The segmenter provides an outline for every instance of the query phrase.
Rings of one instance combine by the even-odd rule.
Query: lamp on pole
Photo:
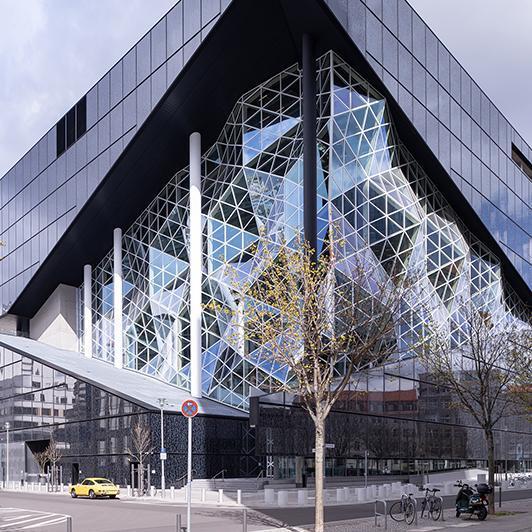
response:
[[[163,411],[168,401],[164,398],[159,398],[158,400],[160,408],[161,442],[160,456],[161,466],[161,494],[164,499],[165,496],[165,469],[166,451],[164,445],[164,422]]]
[[[6,433],[6,488],[10,487],[9,486],[9,435],[10,423],[6,421],[5,425]]]

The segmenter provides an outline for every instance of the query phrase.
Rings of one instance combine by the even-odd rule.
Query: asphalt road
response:
[[[64,514],[73,516],[73,532],[176,532],[176,513],[187,514],[185,505],[152,502],[144,503],[128,500],[90,499],[72,499],[65,495],[54,495],[8,492],[0,492],[0,532],[10,532],[29,530],[36,532],[64,532],[66,527],[64,522],[50,522],[59,518],[57,514]],[[193,507],[192,521],[194,526],[194,532],[242,532],[242,510],[237,508]],[[293,507],[286,508],[263,509],[259,512],[249,512],[248,523],[250,532],[276,528],[282,524],[297,526],[313,522],[313,507]],[[374,509],[373,503],[328,507],[325,510],[326,521],[332,522],[372,516]],[[503,510],[505,501],[532,498],[532,489],[503,492]],[[444,501],[445,508],[453,508],[455,496],[445,496]],[[32,520],[35,512],[43,512],[51,515],[39,518],[46,524],[39,528],[40,519]],[[8,508],[26,510],[26,512],[13,513]],[[447,515],[451,518],[454,513],[449,509]]]
[[[65,495],[53,495],[22,493],[0,491],[0,532],[11,532],[29,530],[36,532],[66,532],[66,523],[54,523],[40,527],[23,528],[39,522],[22,522],[33,517],[33,511],[70,515],[73,519],[73,532],[176,532],[176,513],[186,514],[186,509],[183,505],[129,502],[129,500],[118,500],[102,499],[92,500],[79,498],[73,499]],[[242,510],[235,508],[222,509],[224,508],[193,508],[192,522],[194,526],[194,532],[242,532]],[[250,532],[274,528],[276,524],[270,518],[251,512],[248,518]],[[6,508],[23,509],[26,511],[15,514]],[[17,519],[17,515],[29,517]]]

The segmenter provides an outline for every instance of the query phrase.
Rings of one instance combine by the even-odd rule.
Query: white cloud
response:
[[[174,5],[177,0],[0,0],[0,177],[22,157],[55,123],[131,46]]]
[[[121,56],[174,4],[176,0],[0,0],[0,177],[4,174]],[[410,0],[412,4],[527,141],[532,142],[532,60],[532,33],[529,28],[532,17],[532,3],[525,0],[507,0],[503,2],[492,0]]]
[[[528,143],[532,145],[532,59],[532,33],[530,29],[532,22],[532,2],[525,0],[506,0],[502,2],[498,0],[409,0],[409,2],[493,102]]]

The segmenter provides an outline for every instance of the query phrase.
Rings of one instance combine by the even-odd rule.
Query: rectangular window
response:
[[[76,105],[76,138],[78,139],[86,132],[87,118],[87,114],[86,97],[84,96]]]
[[[517,166],[532,180],[532,164],[512,142],[512,159]]]
[[[64,117],[56,124],[56,146],[57,148],[56,153],[58,158],[66,149],[66,117]]]
[[[77,141],[86,131],[87,123],[87,114],[86,95],[56,124],[56,156],[58,157]]]
[[[66,127],[67,131],[66,138],[66,144],[67,150],[75,141],[76,137],[75,114],[75,106],[70,110],[69,110],[66,116]]]

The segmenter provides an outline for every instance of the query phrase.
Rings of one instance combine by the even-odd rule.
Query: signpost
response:
[[[188,418],[188,443],[187,476],[187,532],[191,532],[191,494],[192,472],[192,418],[198,414],[199,406],[195,400],[191,399],[188,399],[182,403],[181,410],[182,415]]]

